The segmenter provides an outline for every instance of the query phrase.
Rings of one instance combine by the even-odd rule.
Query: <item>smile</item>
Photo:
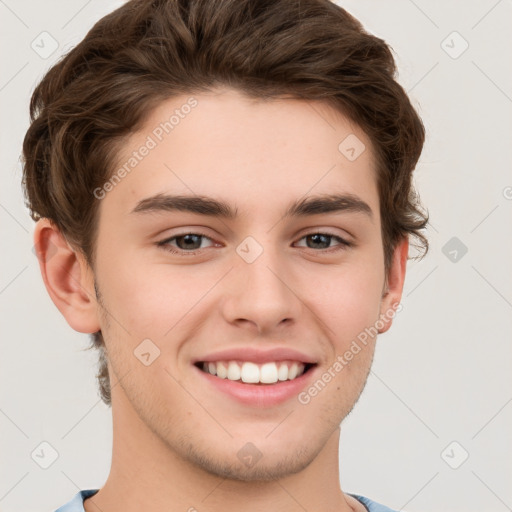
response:
[[[280,382],[291,381],[301,376],[313,366],[312,364],[295,361],[289,361],[267,362],[262,364],[258,364],[248,361],[211,361],[207,362],[199,362],[195,365],[204,372],[222,379],[250,384],[274,384]]]

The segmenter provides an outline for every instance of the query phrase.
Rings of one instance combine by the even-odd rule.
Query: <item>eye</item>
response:
[[[172,253],[179,254],[187,254],[194,255],[196,250],[202,249],[201,245],[202,239],[206,239],[212,242],[212,239],[201,233],[193,233],[189,232],[187,233],[179,234],[164,240],[157,243],[158,246]]]
[[[345,249],[352,246],[352,243],[336,235],[328,233],[319,233],[311,233],[304,236],[299,240],[306,240],[306,247],[313,249],[319,249],[323,250],[327,252],[331,252]],[[339,242],[337,246],[332,247],[328,247],[333,240],[335,240]]]
[[[174,254],[185,255],[195,255],[199,250],[206,248],[201,244],[205,239],[213,243],[206,247],[212,247],[215,243],[210,237],[202,233],[187,232],[179,234],[161,241],[156,244],[159,247]],[[336,235],[328,233],[315,232],[304,236],[299,240],[306,240],[306,247],[310,249],[317,249],[324,252],[333,252],[346,249],[354,244]],[[339,243],[333,247],[329,247],[333,240]]]

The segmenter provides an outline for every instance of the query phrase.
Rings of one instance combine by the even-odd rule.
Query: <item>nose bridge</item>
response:
[[[259,330],[270,329],[275,327],[285,319],[296,320],[300,309],[300,301],[293,291],[293,283],[289,282],[291,278],[291,273],[286,271],[286,264],[285,257],[273,236],[268,234],[259,236],[259,240],[251,236],[246,237],[236,248],[238,262],[234,270],[236,277],[235,288],[228,312],[231,321],[246,320],[258,325]]]

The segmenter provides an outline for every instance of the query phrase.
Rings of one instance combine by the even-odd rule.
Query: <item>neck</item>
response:
[[[207,472],[201,467],[181,457],[158,436],[149,429],[130,406],[127,399],[118,396],[117,408],[113,406],[113,446],[111,470],[105,485],[93,496],[84,501],[85,512],[136,512],[149,508],[154,512],[191,512],[205,510],[216,512],[239,509],[248,512],[266,511],[293,512],[300,510],[321,510],[325,512],[349,512],[357,509],[354,499],[345,495],[340,489],[338,449],[340,429],[335,429],[325,445],[312,462],[299,472],[274,481],[243,481],[229,479]]]

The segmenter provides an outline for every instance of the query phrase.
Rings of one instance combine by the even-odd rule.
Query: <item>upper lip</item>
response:
[[[286,348],[274,348],[266,350],[249,347],[239,348],[228,349],[212,353],[199,358],[195,359],[193,363],[204,362],[233,361],[235,360],[252,362],[257,363],[275,362],[282,361],[294,361],[313,364],[317,362],[314,358],[294,349]]]

